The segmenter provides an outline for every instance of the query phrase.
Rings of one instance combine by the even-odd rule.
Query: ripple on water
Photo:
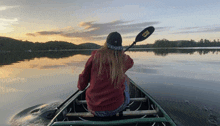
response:
[[[30,107],[20,112],[13,116],[9,122],[11,126],[16,126],[27,125],[42,126],[47,125],[50,121],[51,120],[46,118],[46,117],[49,113],[54,111],[56,108],[56,107],[60,105],[60,102],[56,102],[52,103],[46,104],[41,104]]]
[[[220,121],[217,116],[212,113],[211,112],[208,116],[208,123],[214,126],[219,126],[220,125]]]
[[[171,117],[178,126],[216,126],[220,126],[220,115],[218,111],[213,108],[212,108],[205,106],[200,106],[191,102],[188,100],[184,99],[177,101],[171,101],[167,99],[158,99],[158,102],[161,106]]]

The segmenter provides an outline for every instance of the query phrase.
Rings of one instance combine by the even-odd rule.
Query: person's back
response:
[[[111,116],[125,108],[129,101],[128,88],[125,79],[125,72],[133,66],[133,60],[129,56],[124,54],[123,49],[121,45],[122,41],[120,34],[116,32],[112,32],[114,33],[110,33],[105,44],[100,50],[93,51],[91,56],[86,63],[84,71],[79,76],[78,86],[79,90],[84,90],[90,81],[90,85],[86,92],[86,96],[87,104],[88,108],[94,115],[103,117],[106,116]]]

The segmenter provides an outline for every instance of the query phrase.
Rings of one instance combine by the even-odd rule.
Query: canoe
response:
[[[85,97],[85,90],[83,91],[78,91],[61,107],[56,111],[55,115],[48,125],[49,126],[65,126],[86,125],[84,126],[91,125],[97,126],[100,125],[115,125],[136,126],[143,126],[141,125],[148,126],[177,126],[169,116],[155,100],[146,92],[140,87],[136,84],[130,79],[130,83],[129,87],[130,93],[130,103],[128,107],[126,109],[112,117],[94,117],[89,111],[88,113]]]

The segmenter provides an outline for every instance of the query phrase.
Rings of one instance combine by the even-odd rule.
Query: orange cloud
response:
[[[147,26],[159,24],[159,22],[152,22],[134,23],[132,24],[131,22],[119,20],[114,21],[105,23],[98,23],[94,21],[84,22],[80,22],[78,25],[79,28],[77,29],[83,29],[81,30],[77,30],[72,27],[65,28],[48,31],[41,31],[34,33],[28,33],[25,35],[32,36],[45,36],[45,35],[49,36],[54,35],[59,35],[68,38],[80,38],[84,40],[97,40],[95,41],[105,40],[107,35],[111,32],[116,31],[117,31],[123,35],[126,35],[126,37],[131,36],[129,35],[136,32],[138,33],[144,28]],[[163,27],[162,27],[159,29],[163,29]],[[132,37],[134,36],[133,34]]]

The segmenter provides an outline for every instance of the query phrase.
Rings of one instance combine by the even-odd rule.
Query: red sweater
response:
[[[86,91],[86,99],[88,108],[93,111],[111,111],[116,109],[121,105],[124,103],[124,93],[125,85],[124,87],[125,78],[123,78],[123,81],[121,81],[119,88],[114,88],[114,84],[111,83],[111,80],[109,74],[110,68],[108,64],[103,64],[103,68],[107,69],[106,70],[105,72],[98,76],[99,66],[95,64],[93,60],[97,50],[93,51],[91,56],[86,63],[84,71],[79,75],[78,85],[77,86],[79,90],[84,90],[87,86],[89,82],[90,84],[90,85]],[[126,60],[124,65],[125,65],[124,73],[130,68],[134,65],[133,60],[128,55],[124,54]]]

